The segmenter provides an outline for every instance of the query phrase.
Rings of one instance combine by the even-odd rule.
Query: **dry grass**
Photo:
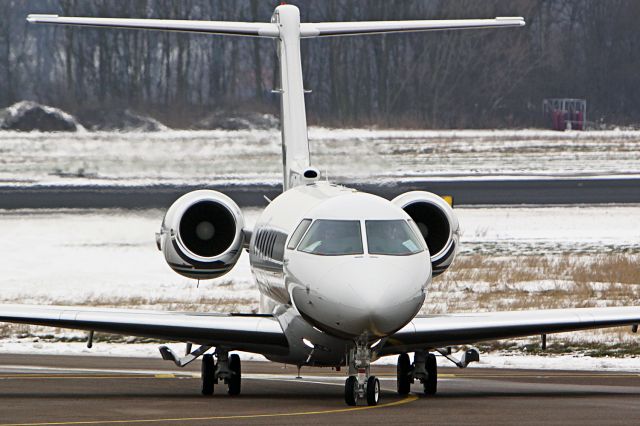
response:
[[[576,283],[585,283],[598,282],[603,283],[640,285],[640,256],[631,254],[602,255],[594,256],[577,256],[568,254],[556,257],[543,256],[493,257],[475,254],[468,256],[461,256],[444,276],[446,280],[463,281],[480,281],[494,284],[505,283],[514,283],[547,279],[570,280]]]
[[[460,257],[448,272],[432,282],[422,313],[450,313],[457,312],[576,308],[583,307],[640,305],[640,256],[636,254],[537,256],[492,257],[478,254]],[[548,351],[555,352],[574,351],[581,347],[584,353],[607,355],[634,354],[640,351],[637,338],[625,339],[629,334],[629,327],[604,330],[598,333],[583,332],[553,336],[554,344],[548,346]],[[540,346],[530,338],[482,344],[483,349],[516,349],[533,353]]]

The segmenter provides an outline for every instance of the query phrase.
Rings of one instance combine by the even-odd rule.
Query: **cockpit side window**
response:
[[[353,255],[364,254],[360,221],[344,220],[316,220],[311,226],[309,230],[301,242],[298,250],[308,253],[320,255]]]
[[[291,250],[295,249],[312,222],[312,219],[303,219],[300,223],[295,230],[292,235],[287,246],[287,248]]]
[[[406,221],[402,220],[370,220],[365,222],[369,254],[388,255],[409,255],[421,252],[423,248],[420,241],[411,229]]]

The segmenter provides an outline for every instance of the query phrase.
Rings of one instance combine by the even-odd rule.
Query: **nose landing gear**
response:
[[[366,340],[357,342],[356,347],[350,351],[348,356],[349,376],[345,383],[345,401],[347,405],[352,406],[357,405],[359,399],[366,399],[368,406],[374,406],[378,404],[380,395],[380,381],[374,376],[370,376],[371,350],[368,346]]]

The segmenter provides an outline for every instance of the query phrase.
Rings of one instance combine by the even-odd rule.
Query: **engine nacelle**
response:
[[[460,231],[459,221],[450,205],[442,198],[432,193],[421,191],[413,191],[398,196],[392,202],[403,209],[413,220],[419,229],[427,244],[431,258],[432,268],[432,273],[434,277],[441,274],[449,268],[456,256],[459,241]]]
[[[174,202],[165,215],[160,232],[156,236],[157,248],[162,251],[167,262],[172,269],[183,276],[196,279],[211,279],[219,277],[230,271],[236,263],[241,253],[245,237],[243,230],[244,222],[241,210],[233,200],[224,194],[211,190],[197,190],[184,195]]]

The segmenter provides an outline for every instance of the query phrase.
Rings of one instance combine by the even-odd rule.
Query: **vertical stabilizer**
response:
[[[303,174],[310,164],[303,79],[300,50],[300,15],[297,7],[290,5],[282,5],[277,7],[271,21],[279,27],[280,35],[277,44],[280,67],[281,123],[283,159],[283,189],[286,190],[303,183]]]

